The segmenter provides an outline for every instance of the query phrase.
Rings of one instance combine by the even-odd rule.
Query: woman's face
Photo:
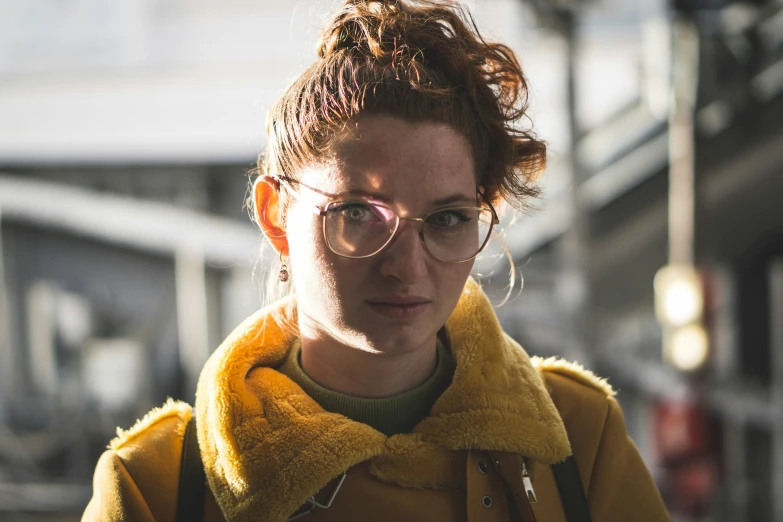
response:
[[[420,222],[402,220],[391,242],[380,253],[367,258],[355,259],[338,256],[328,247],[323,236],[322,219],[294,198],[287,212],[286,229],[302,335],[371,351],[390,354],[413,351],[432,341],[454,308],[473,265],[472,261],[453,264],[437,260],[426,251],[419,236]],[[460,134],[444,124],[428,123],[413,124],[390,116],[371,116],[354,123],[332,146],[333,158],[326,165],[309,168],[299,173],[294,189],[319,206],[334,198],[318,192],[334,195],[352,191],[362,192],[383,200],[402,217],[421,217],[436,209],[459,205],[476,206],[476,181],[468,141]],[[446,198],[455,198],[453,203],[437,203]],[[408,303],[407,309],[398,303]]]

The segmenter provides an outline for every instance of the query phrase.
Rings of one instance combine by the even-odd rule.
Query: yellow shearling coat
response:
[[[209,485],[205,507],[205,520],[283,522],[311,497],[333,488],[337,477],[347,470],[346,480],[330,509],[317,509],[301,521],[480,521],[566,522],[551,466],[573,452],[586,493],[593,522],[654,522],[670,520],[654,484],[626,430],[622,415],[609,384],[577,366],[552,359],[532,359],[501,329],[490,303],[476,282],[469,279],[459,303],[446,324],[447,337],[457,365],[452,384],[435,403],[430,414],[409,433],[388,437],[368,426],[324,410],[288,378],[274,369],[284,360],[293,339],[263,309],[240,325],[211,357],[200,376],[196,401],[198,440]],[[115,438],[96,466],[93,495],[82,521],[174,522],[183,433],[192,411],[187,404],[170,401]],[[530,504],[526,495],[517,496],[520,514],[509,514],[506,499],[522,487],[520,464],[525,461],[538,502]],[[490,508],[485,497],[495,500]]]

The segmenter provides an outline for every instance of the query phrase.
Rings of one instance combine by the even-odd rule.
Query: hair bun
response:
[[[346,0],[342,8],[329,23],[320,36],[317,46],[319,58],[324,58],[334,54],[344,49],[365,48],[370,51],[374,51],[379,47],[378,36],[378,29],[385,19],[399,13],[399,0]]]
[[[330,27],[330,31],[323,34],[318,44],[318,54],[320,58],[324,58],[334,54],[342,49],[349,49],[359,46],[359,41],[360,36],[357,32],[360,30],[355,21],[348,21],[338,26]]]

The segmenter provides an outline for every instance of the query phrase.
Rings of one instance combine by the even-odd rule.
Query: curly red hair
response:
[[[464,8],[452,2],[424,0],[347,0],[323,31],[318,43],[319,59],[296,80],[270,111],[267,124],[268,148],[266,156],[259,160],[259,170],[264,173],[291,176],[305,166],[319,163],[328,157],[331,140],[352,120],[368,114],[388,114],[413,122],[430,121],[449,125],[464,135],[470,144],[478,182],[489,200],[496,203],[503,198],[517,208],[524,207],[527,200],[538,195],[537,178],[546,163],[546,145],[528,130],[517,127],[527,111],[527,86],[520,66],[510,47],[485,41],[480,35],[472,18]]]

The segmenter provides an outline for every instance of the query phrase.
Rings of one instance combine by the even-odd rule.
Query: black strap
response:
[[[573,456],[569,456],[563,461],[556,463],[551,466],[560,495],[567,522],[591,522],[588,504],[582,484],[576,462]]]
[[[196,431],[196,417],[194,412],[185,429],[181,457],[179,482],[177,499],[176,522],[191,522],[203,520],[203,513],[205,498],[206,478],[200,454]]]

